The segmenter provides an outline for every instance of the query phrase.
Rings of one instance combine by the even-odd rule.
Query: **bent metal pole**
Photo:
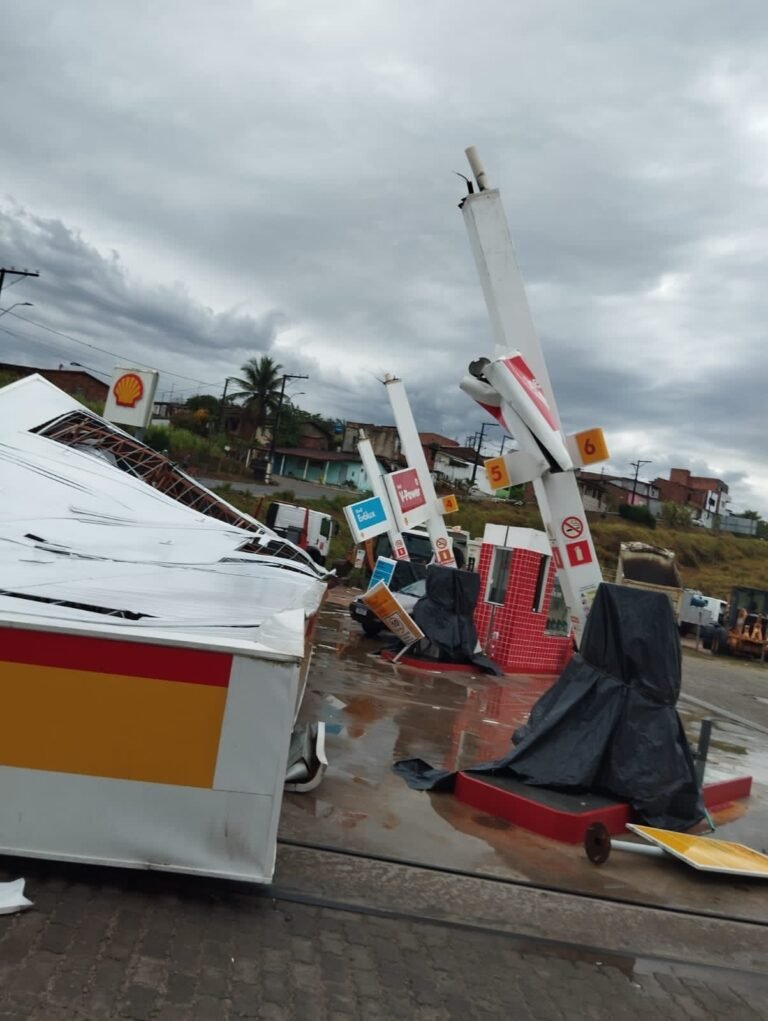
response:
[[[560,422],[560,418],[539,338],[533,323],[499,191],[490,188],[477,152],[471,146],[466,153],[479,190],[464,197],[461,207],[490,320],[495,346],[494,358],[475,361],[461,386],[518,441],[521,456],[509,455],[520,472],[513,482],[532,482],[568,610],[575,639],[578,644],[594,595],[602,578],[574,471],[574,464]]]

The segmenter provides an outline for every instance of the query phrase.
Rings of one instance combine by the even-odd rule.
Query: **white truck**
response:
[[[675,553],[671,550],[639,542],[621,542],[619,552],[615,583],[645,590],[661,592],[669,597],[676,618],[683,590],[682,580],[677,566]]]
[[[267,510],[266,523],[275,533],[291,541],[306,551],[316,563],[324,566],[329,552],[331,539],[335,532],[335,522],[329,514],[303,507],[277,502],[271,502]]]
[[[725,601],[717,597],[705,596],[701,592],[685,588],[680,599],[678,615],[678,624],[681,635],[693,632],[700,626],[716,625],[720,622],[727,605]]]
[[[705,596],[697,590],[683,587],[674,551],[638,542],[627,542],[620,545],[615,583],[664,593],[670,600],[681,636],[693,631],[699,626],[716,625],[725,609],[725,602],[716,597]]]

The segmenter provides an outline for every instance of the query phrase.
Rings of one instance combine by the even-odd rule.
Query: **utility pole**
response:
[[[266,480],[269,485],[272,474],[280,415],[285,393],[285,385],[288,380],[299,379],[308,379],[309,375],[295,374],[283,374],[282,379],[280,393],[273,421],[267,466]]]
[[[645,460],[639,459],[635,462],[630,462],[630,466],[635,468],[634,480],[633,481],[632,498],[631,502],[634,506],[636,495],[637,485],[639,472],[642,465],[652,463],[652,460]]]
[[[39,277],[39,272],[35,271],[21,271],[11,268],[0,267],[0,296],[2,293],[6,275],[20,277]]]
[[[470,487],[474,485],[478,468],[485,430],[489,427],[495,427],[499,425],[499,423],[493,422],[484,422],[481,426],[478,436],[477,445],[475,452],[475,459],[470,483]]]
[[[225,408],[228,386],[229,382],[232,381],[238,382],[236,377],[226,377],[224,385],[223,393],[221,398],[218,416],[217,429],[219,433],[223,431]]]

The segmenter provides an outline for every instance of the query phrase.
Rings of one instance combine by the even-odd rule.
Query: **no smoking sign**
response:
[[[564,518],[561,524],[561,530],[564,536],[569,539],[578,539],[582,534],[584,529],[584,525],[582,521],[578,516],[571,515]]]

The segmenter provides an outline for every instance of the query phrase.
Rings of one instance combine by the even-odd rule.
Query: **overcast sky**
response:
[[[465,147],[474,143],[501,194],[566,430],[603,425],[611,452],[610,470],[631,475],[630,461],[650,459],[639,477],[650,479],[677,465],[727,480],[736,509],[754,508],[768,518],[768,469],[764,436],[768,381],[764,335],[768,318],[768,7],[763,0],[631,0],[355,0],[221,0],[136,0],[131,5],[79,0],[29,0],[4,7],[0,53],[5,88],[0,113],[0,264],[39,269],[41,278],[5,286],[0,305],[33,301],[0,319],[1,360],[49,366],[75,361],[109,372],[118,359],[163,369],[162,393],[218,392],[247,358],[269,352],[290,372],[311,376],[293,387],[298,405],[331,417],[386,423],[392,421],[380,377],[388,371],[404,378],[420,428],[463,440],[483,423],[482,412],[456,388],[469,361],[494,349],[461,213]],[[16,313],[103,350],[94,350],[17,318]]]

